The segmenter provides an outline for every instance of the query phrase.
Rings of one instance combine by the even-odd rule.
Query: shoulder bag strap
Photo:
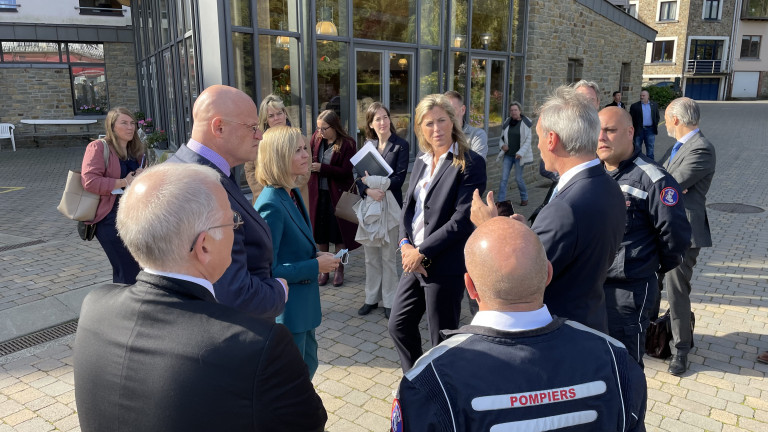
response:
[[[105,173],[108,168],[109,154],[109,148],[107,143],[105,139],[100,139],[100,140],[103,144],[104,149],[103,152],[104,159],[105,163]]]

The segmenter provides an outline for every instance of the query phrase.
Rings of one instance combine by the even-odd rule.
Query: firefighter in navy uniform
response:
[[[480,309],[470,325],[445,333],[449,338],[422,356],[402,379],[392,410],[392,431],[487,431],[495,426],[500,430],[549,430],[566,429],[570,431],[643,431],[646,402],[646,381],[641,369],[618,341],[581,324],[552,316],[543,302],[544,291],[552,276],[552,269],[540,240],[526,225],[510,218],[496,217],[480,225],[465,244],[466,271],[465,280],[469,296],[477,300]]]
[[[631,118],[627,112],[617,107],[608,107],[600,111],[601,131],[598,144],[597,155],[603,162],[606,170],[619,184],[625,196],[627,207],[627,218],[624,236],[614,261],[609,269],[604,286],[608,316],[609,335],[623,342],[631,356],[642,366],[646,331],[650,323],[649,312],[654,307],[658,294],[657,273],[663,274],[677,267],[682,262],[682,256],[690,245],[691,230],[682,201],[683,194],[674,178],[632,144],[633,129]]]

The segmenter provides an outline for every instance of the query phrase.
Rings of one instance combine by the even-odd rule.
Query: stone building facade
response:
[[[731,62],[729,61],[735,9],[735,2],[720,0],[637,0],[636,4],[637,18],[644,23],[658,31],[655,41],[647,43],[643,79],[650,84],[657,82],[676,82],[675,87],[686,96],[701,100],[721,100],[725,98]]]

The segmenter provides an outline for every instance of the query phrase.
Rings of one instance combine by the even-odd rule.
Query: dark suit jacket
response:
[[[315,172],[311,173],[308,184],[309,196],[309,211],[314,233],[317,211],[319,191],[319,180],[321,176],[328,178],[330,199],[334,209],[343,193],[350,191],[354,182],[353,166],[350,160],[356,151],[355,141],[350,138],[339,137],[342,141],[339,151],[332,154],[330,164],[322,164],[319,173]],[[357,230],[357,225],[343,219],[336,218],[345,246],[351,251],[361,246],[354,240]],[[322,162],[322,154],[320,154],[321,144],[323,140],[322,136],[319,132],[315,132],[310,141],[312,158],[312,162]]]
[[[621,108],[626,110],[626,105],[624,102],[620,102],[621,105],[619,105],[616,101],[613,101],[605,106],[606,108],[612,106],[617,106]]]
[[[327,418],[322,402],[310,382],[307,369],[287,329],[266,319],[260,319],[217,303],[208,290],[194,283],[141,272],[135,285],[107,284],[92,291],[83,302],[74,351],[75,394],[80,425],[84,432],[119,431],[129,432],[164,431],[264,431],[269,430],[322,431]]]
[[[283,312],[285,304],[285,291],[281,283],[272,277],[272,243],[270,230],[266,223],[243,195],[238,185],[229,177],[231,173],[222,173],[216,165],[183,145],[167,162],[174,163],[194,163],[211,167],[222,175],[221,182],[227,192],[231,208],[242,216],[244,223],[235,233],[232,251],[232,263],[221,278],[214,284],[217,300],[222,303],[257,316],[273,318]]]
[[[552,280],[545,290],[544,302],[552,314],[574,320],[607,334],[607,317],[603,286],[609,267],[612,263],[624,234],[626,211],[625,199],[619,186],[605,171],[602,165],[598,164],[575,175],[540,212],[531,229],[538,234],[545,248],[554,272]]]
[[[706,195],[709,189],[715,172],[716,162],[716,155],[714,147],[700,131],[691,137],[686,143],[681,146],[671,162],[669,161],[670,149],[663,158],[663,166],[677,181],[680,185],[681,190],[686,190],[683,201],[692,231],[691,248],[712,247],[712,241],[706,209]]]
[[[301,212],[284,189],[267,186],[262,191],[254,206],[270,226],[273,244],[273,275],[286,279],[289,284],[290,292],[284,313],[278,316],[276,321],[285,325],[294,333],[304,332],[319,327],[321,320],[321,306],[318,282],[319,266],[316,257],[317,251],[309,220],[309,216],[305,208],[298,188],[293,190],[301,204]]]
[[[643,129],[643,124],[642,103],[639,101],[630,106],[629,112],[632,118],[634,130],[634,136],[636,137],[640,135]],[[658,135],[658,125],[660,120],[660,116],[658,106],[654,101],[649,101],[651,108],[651,114],[652,126],[654,135]]]
[[[409,160],[409,143],[405,140],[394,134],[392,134],[389,138],[384,150],[383,158],[393,170],[393,173],[389,176],[390,182],[389,190],[401,207],[403,203],[402,192],[402,187],[406,179]],[[359,179],[366,174],[357,172],[358,179],[356,181],[359,193],[363,197],[367,196],[365,190],[369,188]]]
[[[435,174],[424,203],[424,211],[425,229],[424,240],[419,247],[420,252],[432,262],[426,270],[428,274],[451,275],[463,275],[465,271],[464,254],[463,248],[474,227],[470,219],[470,211],[473,193],[476,188],[483,194],[486,187],[486,161],[478,154],[470,150],[465,155],[466,167],[463,172],[453,165],[453,153],[448,153],[443,163]],[[418,156],[414,163],[401,216],[400,238],[408,238],[413,242],[412,224],[415,212],[416,199],[413,197],[415,186],[428,166]]]

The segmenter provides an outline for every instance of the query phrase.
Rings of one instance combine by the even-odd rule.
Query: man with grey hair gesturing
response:
[[[608,334],[607,316],[603,286],[607,273],[623,237],[626,213],[625,200],[619,186],[605,171],[595,156],[600,130],[600,121],[594,104],[569,86],[560,86],[542,105],[536,129],[539,138],[538,145],[547,170],[560,173],[560,179],[548,204],[543,207],[532,227],[543,243],[554,270],[552,281],[546,288],[544,301],[555,315],[576,321]],[[479,225],[497,214],[491,192],[488,197],[488,205],[484,204],[477,190],[473,200],[471,217],[474,224]]]
[[[404,374],[392,411],[392,430],[397,431],[544,431],[565,429],[572,431],[643,431],[646,400],[646,382],[641,370],[619,341],[576,322],[552,316],[543,300],[546,285],[552,276],[552,269],[540,240],[523,222],[497,217],[480,226],[470,237],[464,249],[467,272],[464,278],[469,295],[478,301],[480,310],[468,326],[444,332],[449,338],[417,360],[413,368]]]
[[[121,200],[117,216],[117,230],[127,248],[144,270],[140,272],[135,285],[107,284],[92,290],[83,302],[74,351],[74,379],[78,417],[83,431],[255,431],[270,430],[293,431],[322,431],[327,418],[322,402],[314,390],[307,370],[287,328],[266,318],[259,318],[218,303],[212,286],[230,265],[234,232],[241,228],[243,220],[231,207],[217,172],[211,168],[198,165],[163,164],[147,170],[134,181]]]
[[[692,344],[691,307],[690,298],[692,273],[701,247],[712,247],[712,241],[706,209],[706,195],[709,189],[715,172],[716,162],[715,148],[701,132],[698,126],[700,117],[699,105],[690,98],[682,97],[672,101],[665,111],[665,117],[667,133],[678,141],[663,157],[663,166],[678,183],[684,194],[683,201],[691,228],[691,247],[684,253],[682,263],[676,268],[665,274],[663,282],[666,287],[670,311],[672,335],[671,348],[673,356],[667,371],[674,375],[682,375],[687,369],[687,356]]]

